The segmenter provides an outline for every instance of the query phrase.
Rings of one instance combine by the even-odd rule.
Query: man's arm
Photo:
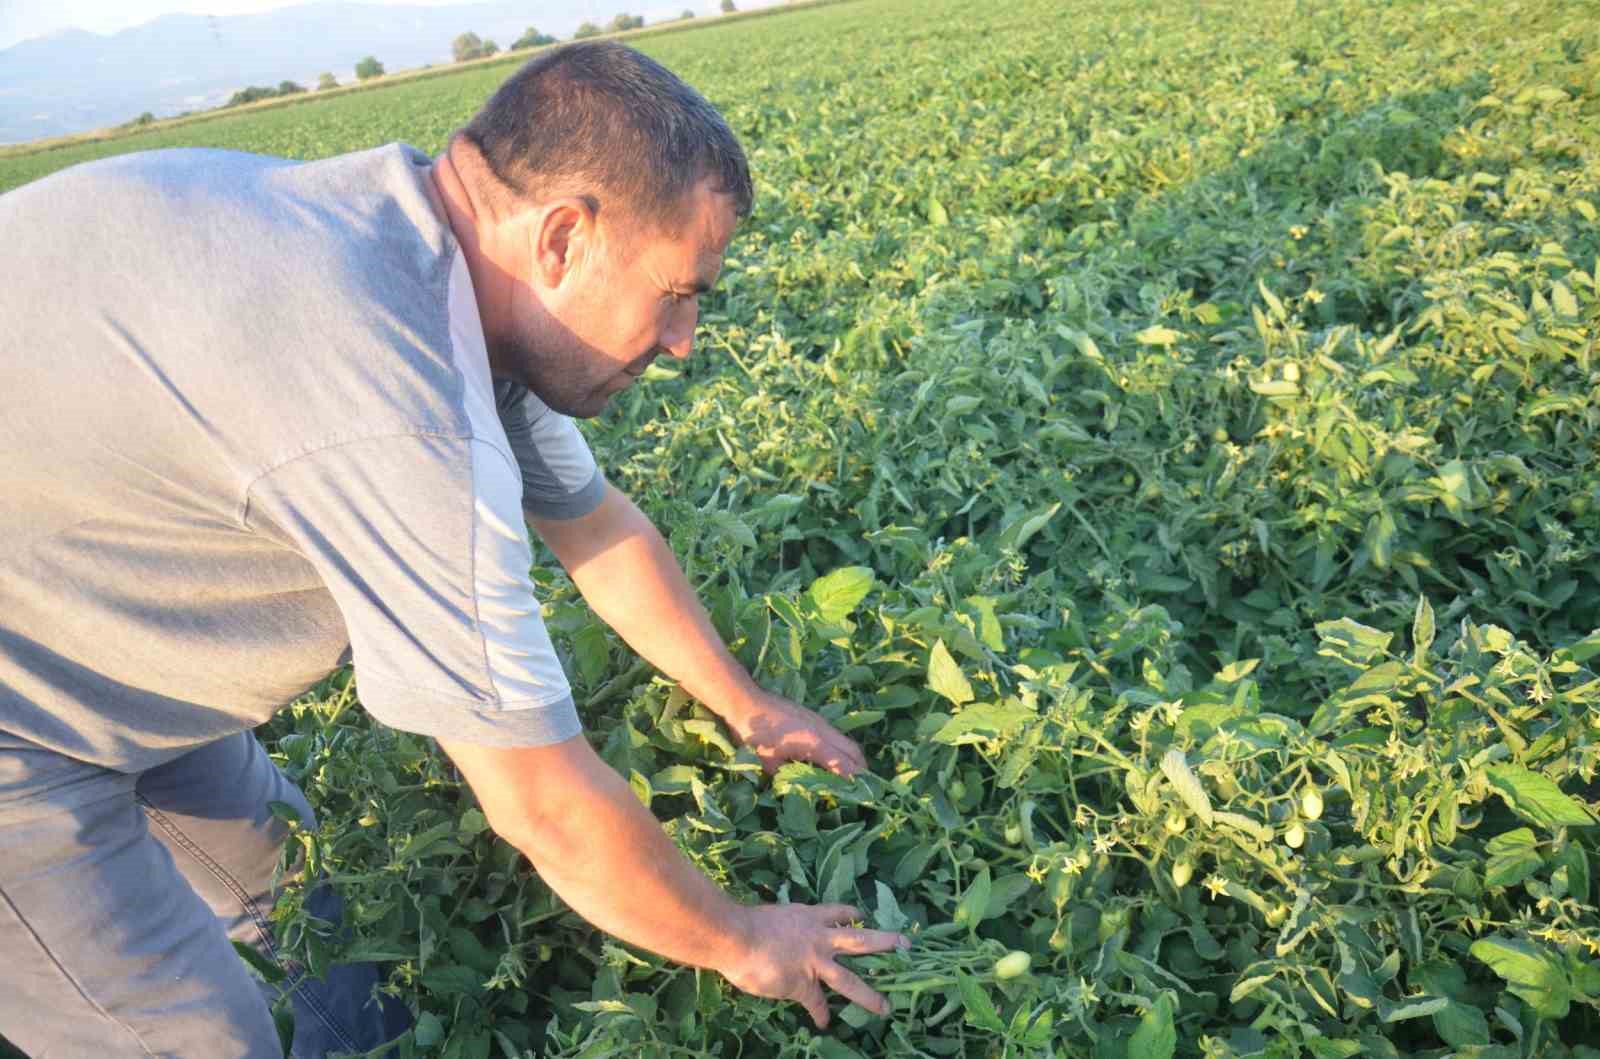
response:
[[[872,953],[910,945],[902,934],[840,926],[860,914],[850,906],[738,905],[683,857],[623,780],[579,737],[556,744],[530,748],[500,748],[438,740],[472,787],[492,828],[526,855],[547,884],[580,916],[611,934],[676,962],[719,971],[736,987],[755,995],[800,1001],[820,1028],[829,1022],[823,983],[870,1011],[887,1014],[888,1002],[835,960],[838,955]]]
[[[723,718],[739,739],[754,750],[770,770],[783,760],[805,759],[848,776],[866,767],[860,747],[812,712],[762,690],[730,654],[710,622],[672,552],[649,518],[615,487],[608,485],[605,497],[595,510],[575,520],[529,519],[529,523],[550,548],[596,613],[645,659],[676,680],[689,693]]]

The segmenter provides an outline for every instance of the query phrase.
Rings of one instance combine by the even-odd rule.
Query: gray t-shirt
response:
[[[525,515],[568,519],[594,510],[606,485],[576,427],[516,383],[492,379],[469,275],[429,179],[429,159],[413,147],[394,145],[308,164],[209,149],[150,152],[75,167],[0,197],[0,238],[9,262],[0,304],[0,745],[42,748],[128,774],[162,763],[197,745],[257,725],[353,656],[362,704],[379,720],[403,730],[492,745],[542,745],[577,735],[580,723],[533,594]]]

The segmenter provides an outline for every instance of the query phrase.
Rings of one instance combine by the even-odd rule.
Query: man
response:
[[[0,437],[7,455],[0,525],[0,985],[0,1032],[31,1053],[58,1055],[276,1056],[269,1009],[228,939],[276,957],[266,919],[283,828],[265,808],[273,800],[312,813],[248,731],[347,658],[353,658],[364,707],[387,724],[436,737],[472,787],[491,823],[574,909],[602,929],[673,960],[718,971],[746,992],[800,1001],[820,1026],[829,1020],[824,985],[877,1012],[888,1004],[836,959],[906,944],[899,934],[848,928],[849,906],[737,906],[694,869],[585,740],[531,589],[527,520],[598,612],[637,650],[719,714],[768,767],[801,758],[849,775],[865,766],[859,748],[808,710],[761,691],[723,648],[659,533],[601,474],[569,417],[597,415],[660,354],[688,357],[698,306],[752,197],[744,154],[716,110],[661,66],[618,44],[590,42],[541,55],[512,77],[436,161],[400,144],[305,165],[225,152],[156,152],[77,167],[0,197],[0,236],[20,263],[0,294]],[[394,1014],[371,1002],[372,968],[346,968],[295,988],[296,1056],[375,1048],[396,1033]]]

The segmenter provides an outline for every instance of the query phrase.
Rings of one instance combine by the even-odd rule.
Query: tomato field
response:
[[[801,764],[768,778],[701,707],[634,657],[590,612],[548,556],[533,571],[591,738],[697,865],[743,901],[855,902],[869,924],[912,933],[911,951],[850,961],[895,1007],[883,1019],[836,999],[833,1027],[606,938],[564,907],[486,821],[430,741],[370,725],[359,710],[359,674],[339,671],[261,734],[320,813],[298,845],[345,893],[354,931],[338,941],[290,895],[276,913],[286,943],[310,963],[377,958],[417,1016],[409,1054],[487,1056],[964,1057],[1600,1057],[1600,17],[1581,0],[1108,3],[872,0],[639,40],[722,109],[749,152],[759,198],[706,305],[695,357],[651,373],[585,429],[604,469],[661,525],[732,649],[766,686],[814,706],[863,744],[874,774],[849,781]],[[502,65],[0,161],[0,188],[99,153],[193,142],[309,158],[401,139],[435,152],[511,67]]]

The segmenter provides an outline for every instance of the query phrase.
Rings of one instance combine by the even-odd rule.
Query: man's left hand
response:
[[[859,746],[813,711],[774,694],[758,690],[744,707],[723,714],[723,718],[738,741],[753,750],[769,775],[787,761],[805,761],[828,769],[844,777],[852,776],[866,768],[866,760]]]

